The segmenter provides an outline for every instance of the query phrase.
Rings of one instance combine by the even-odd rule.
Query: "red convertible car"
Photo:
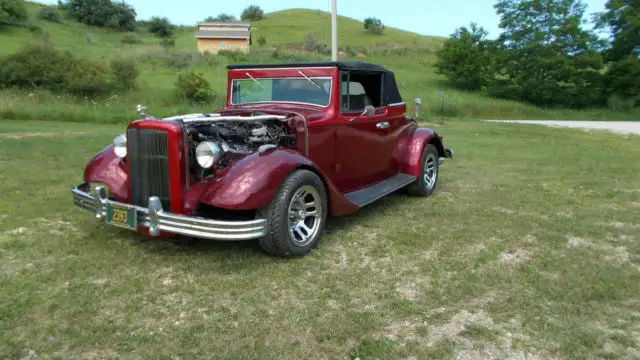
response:
[[[90,160],[84,173],[84,182],[72,190],[75,205],[95,213],[97,219],[112,225],[136,231],[150,237],[171,237],[177,235],[216,240],[258,240],[263,251],[276,256],[303,256],[317,245],[328,217],[349,214],[384,196],[401,189],[414,196],[429,196],[436,188],[440,163],[454,155],[438,133],[419,125],[406,115],[406,107],[397,88],[394,73],[379,65],[359,62],[328,62],[248,65],[228,66],[228,88],[226,106],[211,114],[194,114],[156,119],[140,111],[142,118],[129,124],[125,132]]]

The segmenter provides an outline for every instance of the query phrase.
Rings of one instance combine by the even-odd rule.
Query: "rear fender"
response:
[[[195,184],[187,191],[184,206],[186,212],[194,212],[200,203],[219,208],[234,210],[252,210],[266,207],[276,195],[279,188],[288,175],[297,169],[308,169],[316,173],[324,181],[329,201],[329,212],[333,215],[340,215],[356,211],[357,207],[346,199],[333,184],[318,168],[312,161],[295,151],[287,149],[272,149],[262,153],[253,153],[237,161],[213,179]]]
[[[112,197],[121,202],[128,202],[129,198],[129,192],[127,184],[127,175],[123,161],[115,155],[112,144],[111,144],[98,153],[90,160],[85,169],[84,176],[84,181],[91,183],[102,183],[106,185]]]
[[[437,149],[440,157],[445,157],[441,136],[431,129],[414,127],[409,129],[400,139],[397,143],[404,148],[396,151],[404,154],[400,161],[400,168],[402,173],[408,174],[419,177],[421,172],[421,160],[422,154],[426,146],[433,144]]]

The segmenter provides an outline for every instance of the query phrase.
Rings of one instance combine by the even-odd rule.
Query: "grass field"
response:
[[[40,5],[29,3],[30,23],[39,27],[48,35],[46,41],[57,48],[73,52],[77,55],[106,61],[118,57],[131,57],[136,59],[141,69],[137,90],[122,92],[99,99],[80,99],[62,94],[30,89],[22,90],[0,89],[0,118],[7,119],[30,120],[35,119],[86,122],[125,123],[131,120],[132,111],[139,102],[149,106],[151,113],[159,116],[174,115],[181,112],[211,111],[221,106],[225,101],[226,65],[233,63],[277,63],[291,61],[329,60],[331,56],[301,51],[305,33],[312,32],[326,44],[330,43],[330,18],[328,13],[314,10],[293,9],[266,14],[265,19],[252,24],[253,47],[250,56],[197,56],[193,29],[184,28],[176,32],[176,47],[166,54],[158,44],[158,40],[143,30],[136,34],[141,44],[121,44],[122,33],[86,26],[66,19],[60,24],[46,22],[36,18]],[[443,38],[424,36],[388,27],[381,36],[367,34],[360,21],[344,17],[338,17],[340,60],[357,60],[381,64],[395,72],[403,98],[409,105],[409,111],[414,112],[414,98],[422,98],[421,112],[425,119],[446,118],[602,120],[640,120],[640,110],[629,112],[616,112],[606,109],[576,111],[560,109],[545,109],[513,101],[494,99],[481,92],[465,92],[451,88],[443,77],[434,73],[435,53],[443,42]],[[195,69],[202,72],[211,83],[217,96],[210,104],[190,104],[181,99],[174,87],[178,72],[187,69]],[[35,35],[26,27],[0,27],[0,57],[12,54],[28,44],[43,42],[43,35]],[[264,48],[257,45],[257,39],[262,36],[268,40]],[[445,105],[443,110],[440,94],[445,91]]]
[[[509,124],[450,121],[434,126],[456,152],[456,159],[443,165],[437,192],[429,199],[392,195],[352,215],[329,220],[327,232],[318,249],[303,259],[285,260],[267,257],[252,243],[140,241],[131,233],[94,223],[92,215],[72,206],[70,188],[81,180],[85,162],[123,130],[123,126],[3,121],[0,130],[0,359],[105,359],[109,358],[198,359],[405,359],[533,359],[636,359],[640,357],[640,198],[639,172],[640,138],[602,133]]]

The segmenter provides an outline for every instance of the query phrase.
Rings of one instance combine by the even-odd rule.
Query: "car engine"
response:
[[[225,167],[236,158],[253,153],[258,152],[261,146],[266,145],[293,147],[296,141],[295,134],[289,130],[285,122],[275,119],[250,121],[222,120],[211,120],[211,121],[184,123],[185,129],[188,136],[191,172],[200,172],[199,167],[195,161],[195,149],[203,140],[217,143],[225,154],[222,160],[215,165],[219,168]],[[204,176],[211,171],[206,171],[199,176]]]
[[[286,124],[279,120],[255,121],[250,122],[244,121],[222,120],[203,123],[186,124],[187,133],[192,144],[196,145],[203,141],[213,141],[219,143],[224,151],[239,154],[249,154],[257,151],[260,146],[265,144],[282,145],[291,145],[291,141],[296,139],[292,134],[288,134]]]

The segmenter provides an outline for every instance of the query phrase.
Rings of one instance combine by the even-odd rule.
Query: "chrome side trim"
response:
[[[406,105],[406,102],[398,102],[400,103],[395,103],[387,105],[390,107],[394,107],[399,106]]]
[[[261,219],[242,221],[225,221],[215,220],[199,217],[186,216],[164,212],[159,198],[154,196],[149,199],[149,208],[134,206],[139,226],[148,228],[150,236],[158,236],[163,231],[175,234],[213,240],[250,240],[260,238],[266,235],[267,227],[267,219]],[[106,216],[106,205],[110,203],[131,206],[130,204],[125,204],[107,199],[106,190],[100,187],[96,188],[95,196],[90,193],[90,184],[84,183],[72,189],[74,204],[85,210],[93,212],[100,221],[104,221]]]

